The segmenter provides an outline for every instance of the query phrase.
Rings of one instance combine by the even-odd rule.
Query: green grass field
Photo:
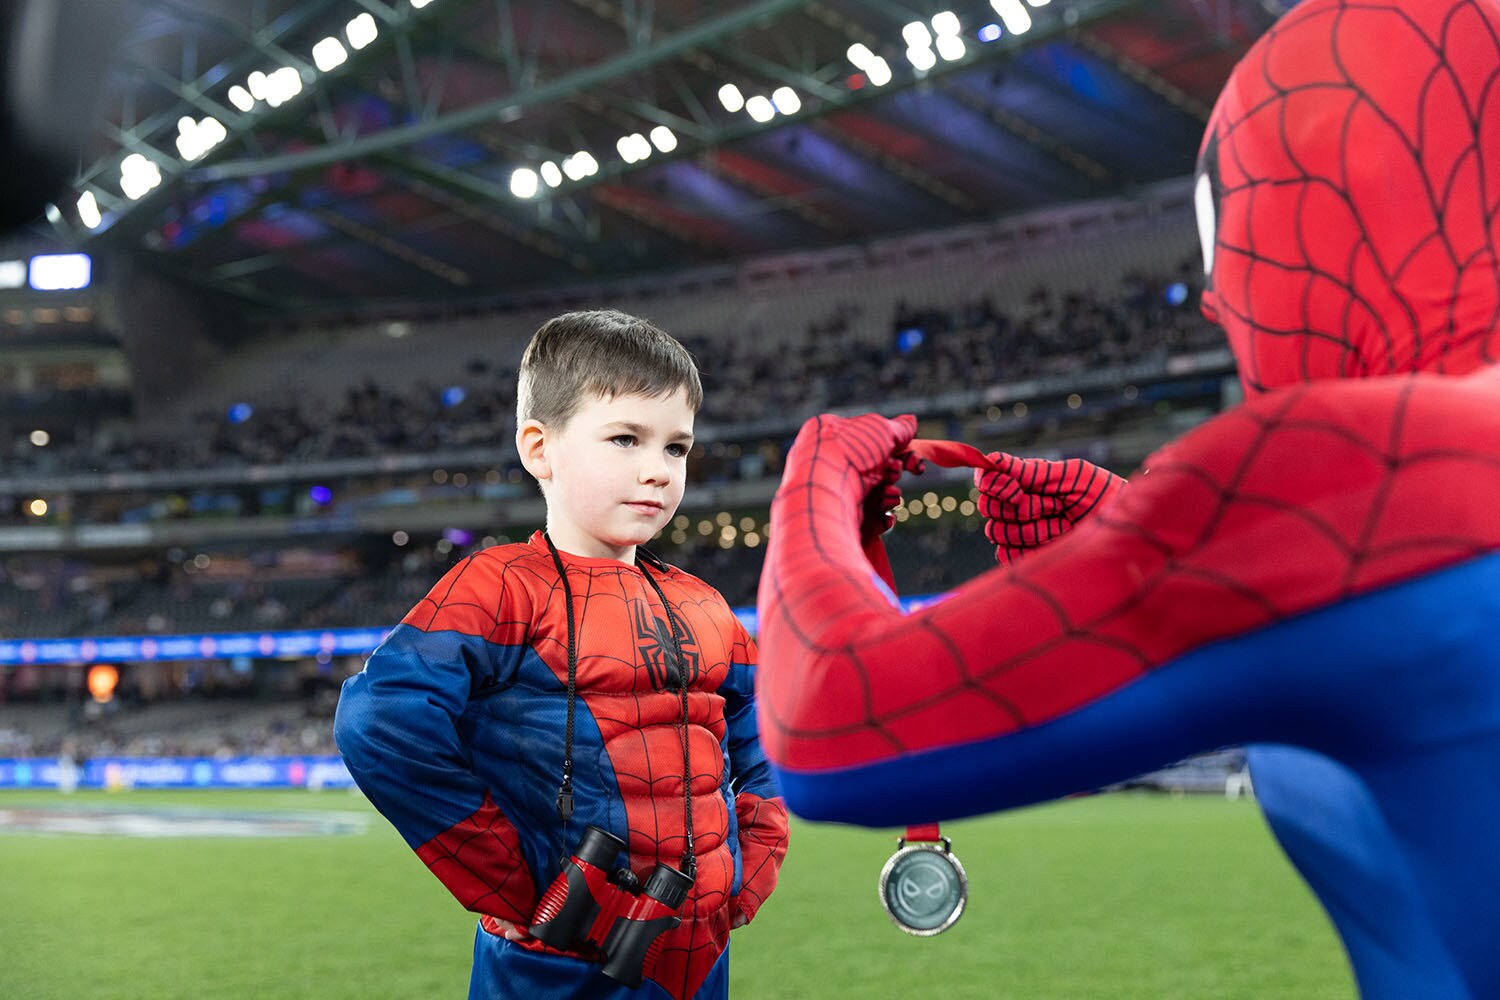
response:
[[[1278,852],[1255,806],[1216,799],[1121,795],[1081,799],[945,827],[970,876],[970,908],[954,929],[932,940],[907,937],[891,925],[876,901],[875,883],[895,834],[799,823],[778,892],[754,924],[734,934],[732,990],[740,998],[876,997],[1009,998],[1151,998],[1351,998],[1355,990],[1337,939],[1316,903]],[[473,923],[378,816],[364,834],[284,839],[130,838],[0,833],[0,997],[67,1000],[206,998],[421,998],[465,995]],[[115,795],[79,793],[66,804],[369,812],[364,800],[344,793],[135,792]],[[0,809],[62,803],[58,795],[2,793]]]

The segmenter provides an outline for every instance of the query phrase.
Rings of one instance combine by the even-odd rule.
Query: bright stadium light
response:
[[[352,19],[345,25],[345,35],[351,47],[356,50],[364,48],[376,39],[378,35],[378,28],[372,15],[365,11]]]
[[[940,39],[945,36],[957,36],[961,30],[961,25],[958,17],[952,10],[938,12],[930,19],[933,30]]]
[[[1025,34],[1032,26],[1032,19],[1024,4],[1019,0],[990,0],[991,5],[1000,17],[1006,31],[1016,35]]]
[[[920,21],[913,21],[905,25],[902,30],[902,36],[909,48],[919,48],[931,46],[932,38],[927,25]]]
[[[411,0],[411,5],[413,9],[421,9],[427,6],[433,0]]]
[[[985,25],[979,29],[977,36],[980,41],[987,43],[995,41],[1001,37],[1002,31],[998,24],[991,23]]]
[[[123,193],[132,200],[138,200],[161,183],[161,175],[159,167],[151,160],[139,153],[132,153],[122,160],[121,165],[120,185]]]
[[[266,101],[270,92],[269,87],[269,77],[263,71],[254,71],[249,74],[246,84],[249,92],[253,99],[257,101]]]
[[[563,176],[562,172],[556,163],[552,161],[546,161],[540,166],[539,171],[542,180],[550,187],[555,188],[559,186],[563,180]]]
[[[1033,7],[1042,7],[1050,3],[1050,0],[1026,0]]]
[[[96,197],[92,191],[85,191],[79,198],[77,202],[77,209],[80,220],[91,230],[96,229],[102,224],[102,217]]]
[[[745,109],[753,120],[759,123],[769,122],[775,115],[776,111],[774,106],[768,98],[762,95],[757,95],[748,99],[745,105]]]
[[[661,153],[669,153],[676,149],[678,145],[677,137],[669,128],[663,125],[659,125],[652,129],[649,135],[651,142]]]
[[[183,159],[191,161],[199,158],[227,137],[227,132],[223,125],[210,115],[196,122],[189,116],[184,116],[179,121],[179,134],[176,140],[176,146]]]
[[[300,73],[293,67],[282,67],[269,75],[267,84],[268,92],[267,102],[274,108],[289,100],[302,90],[302,84]]]
[[[945,35],[938,36],[936,43],[937,53],[946,61],[956,61],[964,56],[966,49],[965,43],[958,35]]]
[[[0,262],[0,289],[24,288],[27,282],[27,265],[25,260],[6,260]]]
[[[626,163],[633,163],[645,160],[652,155],[652,146],[640,132],[621,137],[617,142],[617,149]]]
[[[931,69],[936,65],[937,57],[930,48],[922,47],[908,48],[906,54],[909,61],[917,70],[925,72]]]
[[[570,180],[577,181],[592,175],[597,172],[598,166],[596,159],[586,151],[579,151],[563,160],[561,170]]]
[[[525,167],[514,170],[510,179],[510,189],[512,194],[519,198],[528,199],[535,197],[538,191],[539,180],[536,171]]]
[[[846,54],[849,61],[859,69],[867,71],[876,58],[875,54],[864,43],[855,43],[849,47]]]
[[[790,86],[783,86],[776,89],[771,96],[771,101],[777,112],[784,115],[791,115],[800,110],[801,106],[800,98]]]
[[[718,90],[718,96],[723,108],[732,113],[736,113],[746,106],[746,102],[739,88],[734,83],[727,83]]]
[[[229,88],[227,96],[231,103],[241,112],[247,113],[253,110],[256,100],[244,86],[234,85]]]
[[[29,265],[29,283],[31,288],[38,291],[74,290],[88,287],[91,281],[91,257],[82,253],[39,255],[31,258]]]
[[[869,82],[876,87],[880,87],[889,83],[893,76],[889,63],[882,57],[877,56],[866,71]]]
[[[336,38],[331,36],[324,38],[313,47],[312,54],[314,62],[320,72],[328,72],[347,61],[348,54],[342,43]]]

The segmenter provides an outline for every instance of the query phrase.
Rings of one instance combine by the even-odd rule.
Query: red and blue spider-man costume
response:
[[[889,826],[1009,808],[1102,786],[1224,744],[1250,744],[1257,791],[1275,832],[1334,918],[1366,997],[1500,997],[1500,586],[1500,62],[1500,7],[1492,0],[1309,0],[1290,11],[1240,62],[1216,105],[1201,152],[1198,197],[1208,281],[1203,308],[1226,327],[1249,398],[1156,453],[1126,487],[1073,466],[998,457],[979,480],[1003,566],[909,617],[894,608],[870,561],[887,497],[915,431],[911,419],[819,417],[804,427],[788,459],[760,590],[762,738],[793,810],[811,817]]]
[[[733,917],[751,918],[774,887],[787,842],[787,814],[758,743],[754,706],[755,646],[720,595],[703,582],[638,550],[637,565],[559,553],[570,586],[564,589],[548,544],[538,532],[528,542],[484,549],[453,567],[405,618],[343,689],[334,725],[338,746],[359,786],[460,902],[482,915],[475,945],[470,997],[722,997],[728,989],[727,944]],[[634,872],[644,876],[658,859],[679,866],[686,847],[683,712],[671,641],[676,626],[688,676],[687,725],[696,881],[641,990],[630,990],[603,976],[600,965],[547,948],[536,940],[507,941],[496,919],[529,926],[539,898],[590,823],[625,840]],[[577,696],[572,735],[573,814],[560,823],[557,805],[567,717],[569,624],[564,590],[573,593]],[[671,606],[664,610],[652,579]]]

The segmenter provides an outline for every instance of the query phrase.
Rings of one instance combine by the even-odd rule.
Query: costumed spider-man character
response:
[[[343,690],[335,727],[341,751],[360,786],[461,904],[481,914],[470,996],[689,997],[727,991],[727,945],[732,920],[752,918],[773,885],[786,847],[787,819],[756,737],[754,701],[755,646],[716,590],[638,550],[636,565],[557,552],[539,531],[527,542],[483,549],[452,568],[410,612]],[[641,991],[613,983],[601,973],[600,954],[576,958],[506,928],[533,925],[540,895],[581,841],[586,825],[624,834],[632,868],[644,880],[657,860],[668,859],[697,877],[680,911],[681,925],[660,935],[660,955],[648,957]],[[569,817],[559,823],[559,769],[568,757]],[[691,826],[684,798],[684,768],[691,767]],[[689,674],[684,695],[676,662]]]
[[[1007,809],[1109,784],[1217,746],[1249,744],[1257,794],[1278,837],[1335,921],[1365,997],[1500,998],[1500,553],[1500,16],[1495,0],[1307,1],[1286,14],[1237,66],[1216,105],[1201,149],[1197,199],[1207,269],[1204,311],[1227,329],[1248,400],[1158,451],[1127,484],[1089,466],[994,457],[977,477],[1002,566],[909,617],[896,610],[871,565],[895,480],[912,447],[912,418],[817,418],[804,427],[788,459],[760,589],[761,735],[792,810],[813,818],[887,826]]]

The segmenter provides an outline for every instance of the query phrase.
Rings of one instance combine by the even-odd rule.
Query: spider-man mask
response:
[[[1500,359],[1500,263],[1500,4],[1493,0],[1407,0],[1388,3],[1306,0],[1277,23],[1237,65],[1216,104],[1201,148],[1195,194],[1207,279],[1202,310],[1226,329],[1246,390],[1253,393],[1314,379],[1425,371],[1460,374]]]

